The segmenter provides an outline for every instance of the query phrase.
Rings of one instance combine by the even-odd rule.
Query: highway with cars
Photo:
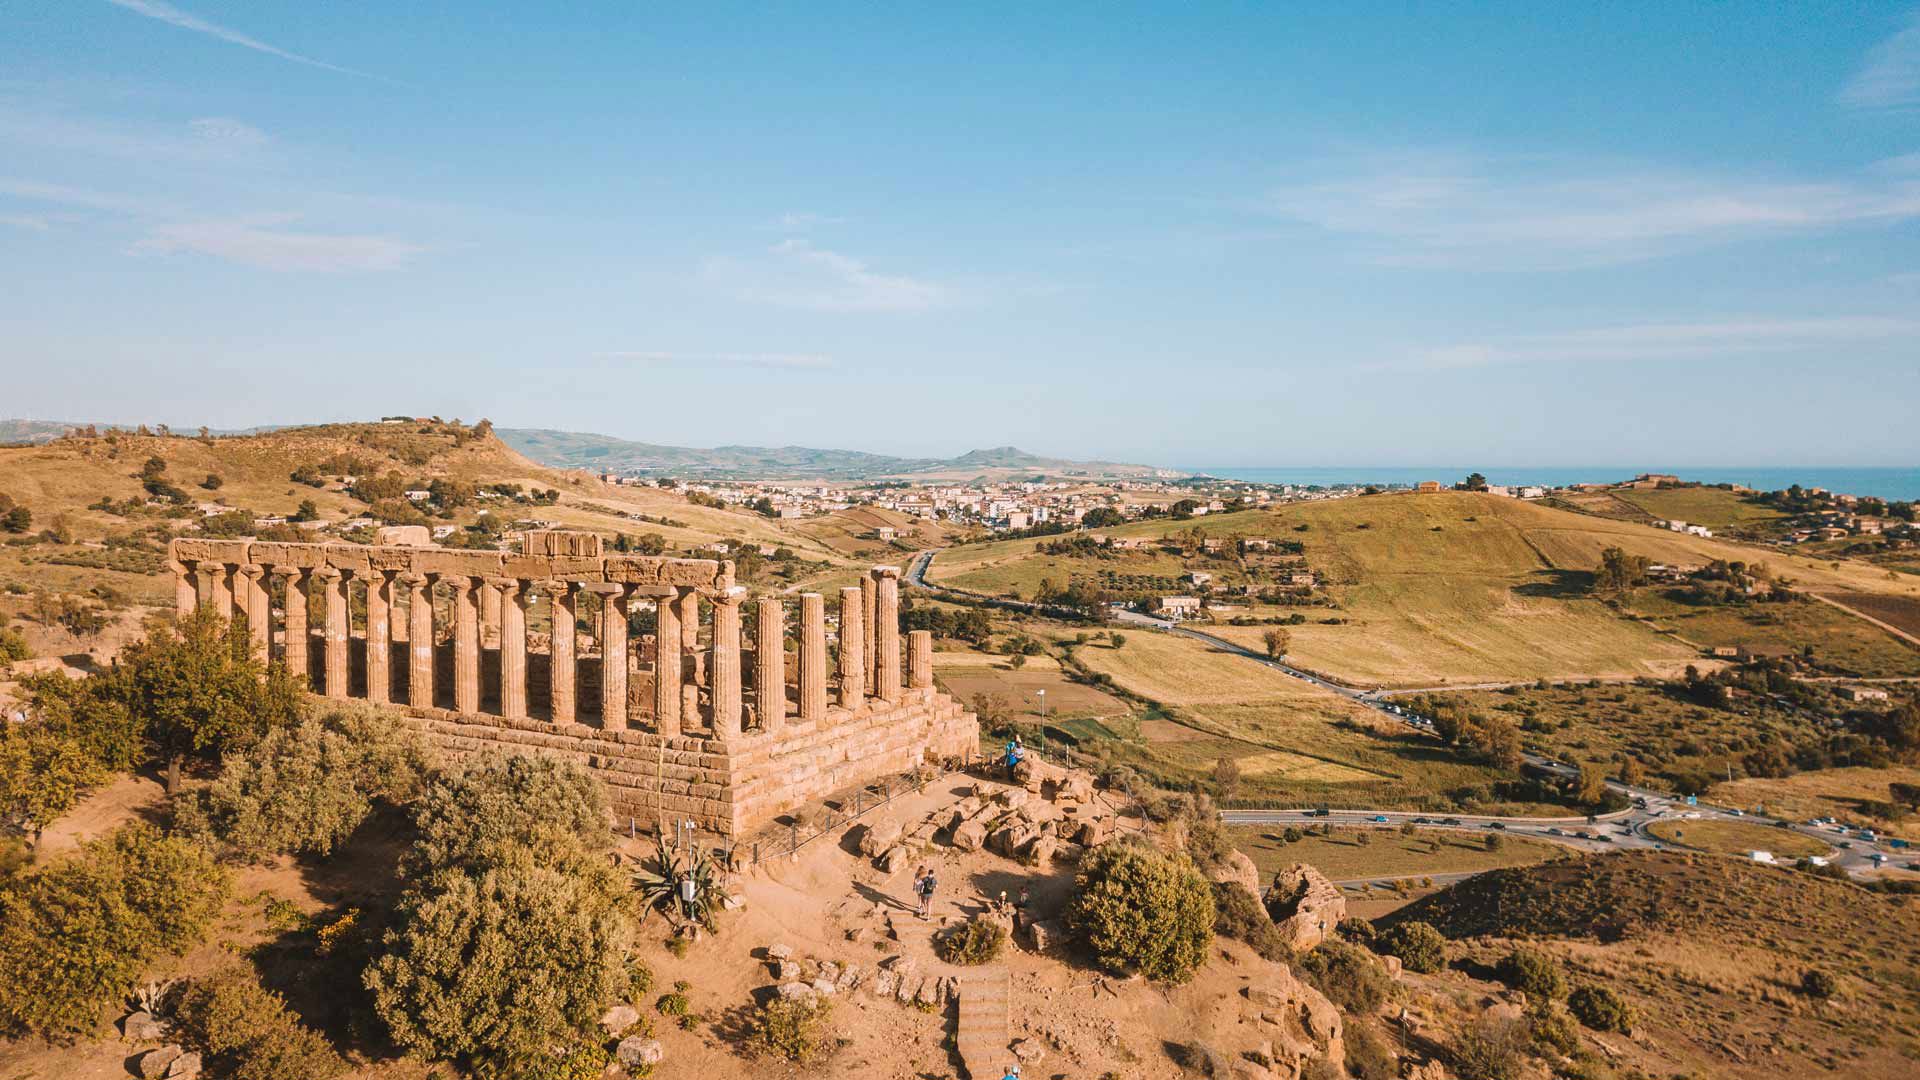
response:
[[[1592,819],[1577,817],[1554,819],[1309,807],[1271,810],[1224,810],[1221,817],[1229,824],[1398,828],[1410,822],[1417,827],[1504,833],[1549,842],[1588,852],[1627,849],[1686,849],[1652,834],[1648,826],[1665,820],[1742,822],[1773,827],[1817,840],[1830,848],[1826,860],[1857,876],[1885,867],[1920,869],[1920,851],[1899,849],[1868,831],[1832,820],[1788,821],[1737,808],[1704,805],[1673,794],[1609,780],[1607,786],[1630,801],[1630,809]],[[1432,721],[1394,703],[1379,690],[1362,690],[1338,684],[1228,640],[1163,619],[1117,607],[1110,614],[1117,623],[1189,637],[1355,701],[1431,736]],[[947,587],[928,584],[925,577],[936,550],[917,553],[903,576],[909,587],[939,591]],[[1578,767],[1530,753],[1522,758],[1535,771],[1563,779],[1577,777]],[[1036,611],[1037,606],[1013,601],[995,602]],[[1797,860],[1781,857],[1789,865]]]

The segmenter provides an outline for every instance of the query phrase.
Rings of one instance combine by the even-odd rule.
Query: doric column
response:
[[[876,588],[874,576],[869,574],[861,577],[858,584],[861,591],[862,609],[862,647],[864,683],[868,687],[878,687],[877,656],[875,647],[876,611]]]
[[[824,720],[827,707],[827,683],[824,598],[819,593],[801,593],[800,598],[800,649],[798,658],[799,702],[799,715],[802,722],[818,723]]]
[[[274,572],[283,579],[283,652],[284,662],[291,673],[304,683],[310,679],[309,586],[307,573],[300,568],[278,567]]]
[[[374,704],[388,704],[391,700],[392,589],[390,573],[376,569],[369,572],[366,582],[366,619],[365,664],[367,699]]]
[[[786,700],[784,666],[784,608],[778,597],[769,596],[758,600],[757,608],[755,699],[759,723],[764,732],[778,731],[783,726],[786,712]]]
[[[176,615],[183,619],[192,614],[198,603],[198,592],[191,568],[184,562],[169,563],[175,576],[176,594]]]
[[[601,725],[604,730],[625,730],[628,726],[628,626],[627,597],[630,586],[615,583],[591,587],[601,598],[599,634],[602,657],[601,687],[602,691]]]
[[[510,719],[524,719],[527,714],[526,592],[517,578],[490,578],[487,583],[490,592],[497,592],[500,615],[500,707],[502,715]]]
[[[345,698],[349,692],[349,613],[346,591],[346,575],[334,567],[320,567],[313,571],[313,576],[320,581],[323,592],[324,614],[323,632],[324,650],[323,688],[326,697]]]
[[[839,674],[839,703],[843,708],[858,709],[864,698],[865,654],[865,634],[862,615],[862,590],[857,586],[850,586],[840,590],[840,612],[838,668]]]
[[[434,703],[434,643],[431,580],[427,575],[408,573],[399,579],[408,591],[409,605],[408,642],[408,704],[417,708],[431,708]]]
[[[550,601],[550,700],[551,722],[557,725],[570,725],[576,722],[576,607],[575,582],[555,580],[547,584]]]
[[[266,583],[267,569],[257,564],[247,564],[238,568],[239,582],[240,608],[244,611],[255,658],[263,662],[269,658],[271,643],[271,605]]]
[[[483,581],[478,588],[480,639],[483,649],[488,641],[498,642],[502,623],[501,597],[499,591]]]
[[[661,597],[657,603],[654,666],[654,702],[655,722],[661,735],[672,738],[682,733],[682,661],[683,638],[678,597]]]
[[[198,603],[201,608],[212,608],[221,618],[232,619],[232,591],[229,579],[229,567],[224,563],[213,560],[200,560],[195,564],[198,589]]]
[[[462,574],[447,577],[451,586],[454,627],[454,694],[456,711],[468,714],[478,713],[480,698],[480,652],[477,599],[472,577]]]
[[[908,651],[908,684],[913,690],[933,687],[933,639],[931,631],[915,630],[907,633]]]
[[[677,620],[681,629],[681,639],[683,654],[696,653],[698,646],[700,595],[697,590],[690,588],[682,588],[675,602]]]
[[[746,590],[736,586],[713,598],[711,685],[713,726],[716,737],[724,739],[738,737],[742,732],[741,714],[742,700],[740,654],[741,606]]]
[[[876,567],[871,576],[876,586],[876,602],[873,633],[877,655],[875,662],[876,676],[874,695],[892,703],[901,699],[902,663],[899,623],[898,567]]]

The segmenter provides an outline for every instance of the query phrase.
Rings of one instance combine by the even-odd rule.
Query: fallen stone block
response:
[[[168,1045],[145,1053],[138,1059],[137,1068],[144,1080],[160,1080],[167,1075],[167,1071],[174,1061],[185,1053],[184,1049],[177,1045]]]
[[[616,1057],[620,1064],[629,1069],[657,1065],[664,1059],[664,1044],[658,1039],[635,1036],[621,1040],[616,1049]]]
[[[610,1007],[599,1020],[600,1027],[610,1036],[617,1037],[639,1021],[640,1015],[637,1009],[630,1005],[623,1004]]]

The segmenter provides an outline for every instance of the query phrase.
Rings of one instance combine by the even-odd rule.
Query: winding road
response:
[[[1688,848],[1656,838],[1647,827],[1667,819],[1738,822],[1773,827],[1806,836],[1830,847],[1829,860],[1856,877],[1877,869],[1876,855],[1888,865],[1920,864],[1920,856],[1827,824],[1788,821],[1730,808],[1691,803],[1677,795],[1609,780],[1606,786],[1630,800],[1630,809],[1591,819],[1578,817],[1555,819],[1476,815],[1419,814],[1397,810],[1323,810],[1319,808],[1221,811],[1224,822],[1239,825],[1320,825],[1397,828],[1409,822],[1421,827],[1509,833],[1590,852],[1636,848],[1660,850]],[[1431,723],[1388,702],[1388,693],[1345,687],[1220,637],[1140,613],[1117,608],[1111,613],[1116,622],[1191,638],[1370,707],[1425,734],[1432,735]],[[998,605],[1045,613],[1042,605],[993,598],[927,582],[925,575],[939,549],[916,553],[902,577],[909,587],[991,600]],[[1577,767],[1533,754],[1522,754],[1525,763],[1537,771],[1569,780],[1579,775]]]

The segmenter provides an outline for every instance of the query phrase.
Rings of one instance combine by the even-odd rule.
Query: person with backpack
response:
[[[1015,778],[1018,763],[1022,760],[1024,749],[1018,734],[1006,744],[1005,755],[1008,782],[1012,782]]]
[[[916,889],[919,899],[919,918],[930,918],[933,899],[937,886],[937,878],[930,867],[916,882]]]

